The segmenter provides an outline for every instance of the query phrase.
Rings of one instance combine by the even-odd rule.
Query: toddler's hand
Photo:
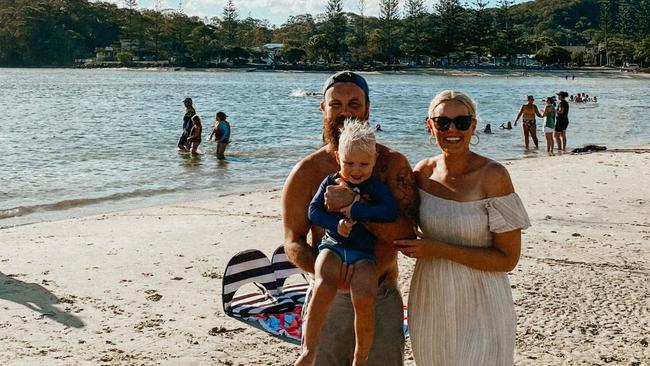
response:
[[[352,205],[348,205],[348,206],[341,208],[340,212],[344,214],[348,219],[352,219],[351,214],[351,209]]]
[[[347,219],[341,219],[339,222],[337,230],[339,234],[340,235],[346,238],[349,236],[353,226],[354,226],[354,221]]]

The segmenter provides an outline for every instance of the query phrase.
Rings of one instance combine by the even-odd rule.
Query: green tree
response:
[[[288,48],[293,46],[300,47],[307,45],[313,35],[317,34],[316,27],[316,23],[313,17],[309,13],[304,15],[290,16],[286,22],[280,26],[280,28],[274,32],[275,34],[274,38],[278,41],[284,44],[285,48]]]
[[[295,47],[291,47],[291,48],[285,50],[281,53],[281,57],[288,62],[293,63],[295,63],[299,61],[304,57],[306,56],[306,53],[304,49]]]
[[[565,49],[559,46],[554,46],[542,49],[536,53],[535,58],[541,62],[547,65],[554,64],[568,64],[571,60],[571,53]]]
[[[231,47],[237,44],[238,13],[233,1],[234,0],[229,0],[223,10],[223,17],[220,23],[221,31],[224,36],[225,45]]]
[[[380,10],[379,23],[381,26],[378,30],[377,35],[378,57],[383,61],[390,63],[394,63],[399,56],[399,48],[398,44],[399,36],[399,0],[380,0],[379,4]]]
[[[357,61],[367,61],[370,59],[370,55],[368,45],[367,23],[365,15],[366,4],[366,0],[358,0],[358,7],[359,15],[353,14],[350,15],[351,21],[351,27],[353,30],[352,34],[348,37],[346,42],[351,53],[353,59]]]
[[[650,0],[639,0],[638,12],[636,15],[637,22],[636,29],[636,37],[641,40],[650,34]]]
[[[421,62],[422,56],[428,52],[426,48],[429,43],[430,38],[425,31],[426,11],[424,0],[406,0],[403,20],[404,28],[402,41],[400,47],[401,51],[413,61]]]
[[[346,34],[347,22],[343,14],[342,7],[342,0],[329,0],[326,7],[325,18],[326,20],[323,28],[326,39],[324,52],[328,61],[332,62],[333,61],[340,58],[346,50],[345,39]]]
[[[496,13],[497,15],[495,19],[495,30],[496,28],[495,37],[491,49],[492,49],[493,55],[511,57],[514,53],[514,44],[513,40],[517,39],[513,31],[512,6],[514,2],[513,0],[497,0],[498,8]]]
[[[202,64],[209,62],[214,55],[211,41],[212,42],[214,40],[215,36],[213,29],[206,25],[202,24],[194,28],[186,38],[187,49],[190,56],[195,63]]]
[[[260,20],[249,17],[239,23],[238,28],[238,34],[239,44],[246,47],[257,47],[271,42],[272,38],[272,32],[270,23],[266,20]]]
[[[460,0],[441,0],[434,6],[434,10],[438,18],[439,49],[446,55],[449,63],[450,59],[450,54],[455,51],[463,40],[463,31],[465,27],[462,20],[464,11],[460,3]]]
[[[618,7],[619,11],[618,16],[619,17],[618,22],[620,25],[619,33],[630,36],[635,33],[636,23],[636,18],[635,14],[638,12],[638,7],[633,1],[629,0],[618,0]]]
[[[492,20],[489,12],[487,8],[488,2],[487,0],[474,0],[472,4],[474,7],[471,12],[472,26],[468,28],[468,39],[471,49],[476,53],[479,58],[487,52],[491,37],[491,26]]]
[[[640,41],[635,45],[634,56],[633,54],[634,60],[640,63],[642,67],[646,67],[650,66],[650,37],[646,37]]]
[[[121,64],[126,65],[130,65],[132,62],[133,58],[133,54],[129,51],[123,51],[119,53],[118,52],[117,59]]]

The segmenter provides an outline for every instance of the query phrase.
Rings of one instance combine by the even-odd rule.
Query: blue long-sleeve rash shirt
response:
[[[374,253],[375,238],[360,222],[354,225],[348,238],[343,237],[338,234],[338,224],[340,220],[346,218],[344,214],[339,212],[328,212],[325,207],[324,196],[327,186],[332,185],[337,185],[336,179],[340,177],[337,172],[324,179],[309,206],[308,216],[311,222],[323,228],[327,231],[328,236],[349,248],[362,251],[366,253]],[[363,197],[365,202],[356,202],[351,205],[351,219],[358,221],[391,222],[396,220],[398,216],[398,208],[397,203],[388,187],[377,178],[372,177],[357,185],[348,183],[349,187],[357,192]]]

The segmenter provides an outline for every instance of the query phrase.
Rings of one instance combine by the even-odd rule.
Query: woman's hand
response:
[[[435,247],[436,247],[435,241],[425,238],[423,233],[417,227],[413,229],[418,238],[411,240],[396,240],[393,242],[397,250],[406,256],[419,259],[436,257]]]

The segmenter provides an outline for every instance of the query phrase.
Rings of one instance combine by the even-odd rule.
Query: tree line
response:
[[[335,64],[342,62],[360,64],[410,62],[414,64],[427,64],[437,59],[480,60],[488,56],[508,61],[518,54],[536,54],[536,59],[546,64],[588,63],[593,65],[638,63],[644,66],[650,65],[650,0],[538,0],[517,4],[512,0],[498,0],[497,6],[489,8],[487,0],[470,0],[466,5],[457,0],[379,0],[379,16],[365,15],[368,0],[357,0],[355,11],[343,12],[342,0],[328,0],[325,12],[317,15],[305,14],[291,16],[280,26],[271,25],[267,20],[240,16],[234,0],[229,0],[219,17],[207,18],[188,16],[177,10],[167,9],[139,9],[137,0],[125,0],[123,8],[110,3],[81,0],[0,0],[0,66],[71,66],[76,60],[94,57],[96,49],[118,43],[120,39],[137,40],[137,52],[156,60],[170,60],[174,65],[193,66],[207,66],[216,60],[235,62],[263,58],[268,53],[259,46],[270,43],[280,43],[284,46],[277,56],[279,61]],[[562,46],[587,46],[584,50],[571,51]]]

